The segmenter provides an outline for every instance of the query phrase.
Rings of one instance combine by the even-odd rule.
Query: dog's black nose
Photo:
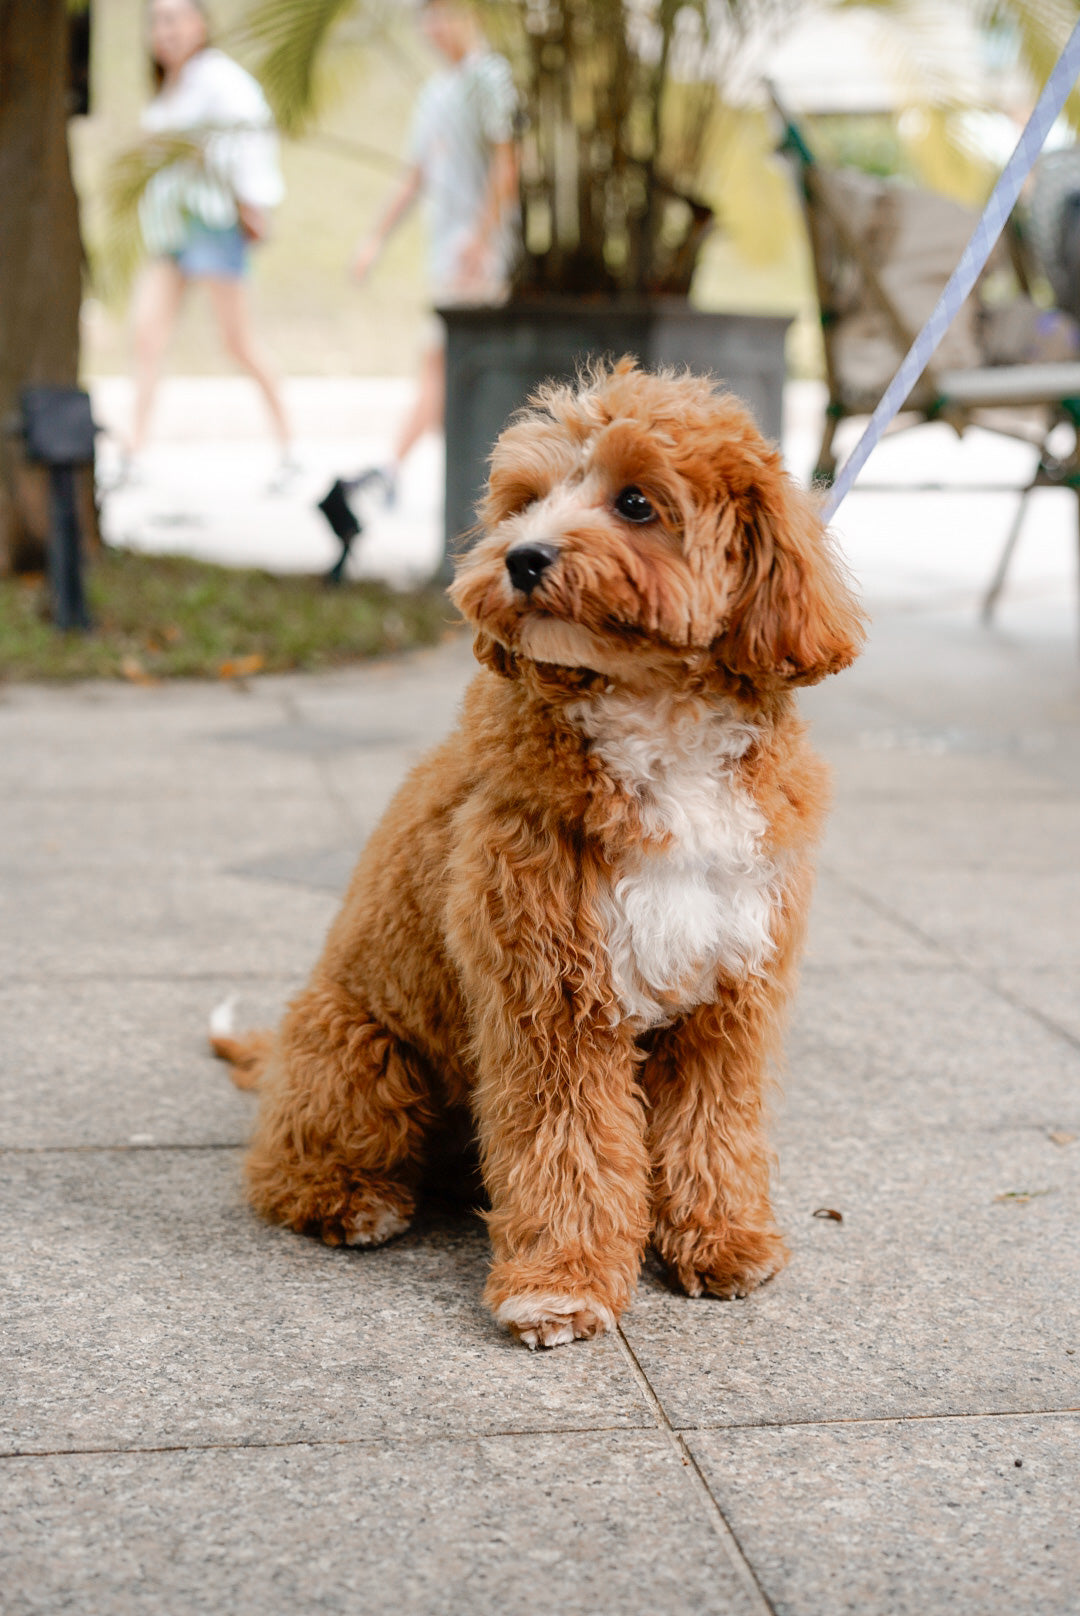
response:
[[[542,543],[531,543],[513,547],[506,553],[505,562],[513,586],[527,595],[536,587],[545,571],[557,558],[559,552],[556,546]]]

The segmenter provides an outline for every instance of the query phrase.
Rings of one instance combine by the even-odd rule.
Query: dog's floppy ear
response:
[[[507,678],[517,677],[518,671],[517,660],[512,653],[490,634],[479,629],[474,636],[473,648],[474,656],[482,665]]]
[[[747,496],[749,511],[743,534],[741,574],[732,596],[726,628],[715,648],[719,662],[728,670],[758,683],[813,684],[849,665],[860,652],[865,636],[863,615],[811,497],[801,492],[786,474],[781,474],[766,499],[759,487]]]

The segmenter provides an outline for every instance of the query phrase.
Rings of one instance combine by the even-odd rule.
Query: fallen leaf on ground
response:
[[[242,679],[259,672],[265,664],[265,657],[261,654],[253,654],[246,656],[227,660],[219,665],[218,673],[221,679]]]
[[[1025,1204],[1036,1198],[1046,1196],[1052,1192],[1048,1189],[1039,1190],[1014,1190],[1001,1193],[994,1197],[995,1203],[1002,1203]]]
[[[842,1213],[837,1210],[830,1208],[818,1208],[811,1214],[815,1218],[830,1220],[840,1223],[844,1221]]]
[[[1049,1140],[1056,1145],[1063,1147],[1075,1141],[1077,1137],[1075,1133],[1062,1130],[1053,1130],[1048,1135]]]
[[[124,677],[131,682],[142,685],[155,685],[161,682],[151,675],[137,657],[129,655],[124,657],[121,662],[121,671]]]

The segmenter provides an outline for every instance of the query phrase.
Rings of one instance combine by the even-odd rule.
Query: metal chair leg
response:
[[[983,599],[981,607],[981,620],[986,626],[991,624],[996,606],[1003,589],[1012,557],[1018,541],[1029,497],[1034,488],[1038,485],[1041,466],[1035,477],[1022,491],[1016,512],[990,585]]]
[[[1077,530],[1078,552],[1078,573],[1077,584],[1078,606],[1080,608],[1080,485],[1074,483],[1073,487],[1077,497]],[[1080,642],[1078,642],[1078,649],[1080,649]]]
[[[833,449],[833,442],[839,421],[839,416],[831,407],[827,409],[822,438],[811,480],[815,486],[830,487],[834,481],[836,469],[836,455]]]

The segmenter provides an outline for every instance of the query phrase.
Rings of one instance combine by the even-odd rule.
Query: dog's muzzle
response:
[[[513,587],[528,596],[536,586],[545,572],[558,557],[559,552],[556,546],[543,543],[530,543],[513,547],[506,553],[505,564]]]

